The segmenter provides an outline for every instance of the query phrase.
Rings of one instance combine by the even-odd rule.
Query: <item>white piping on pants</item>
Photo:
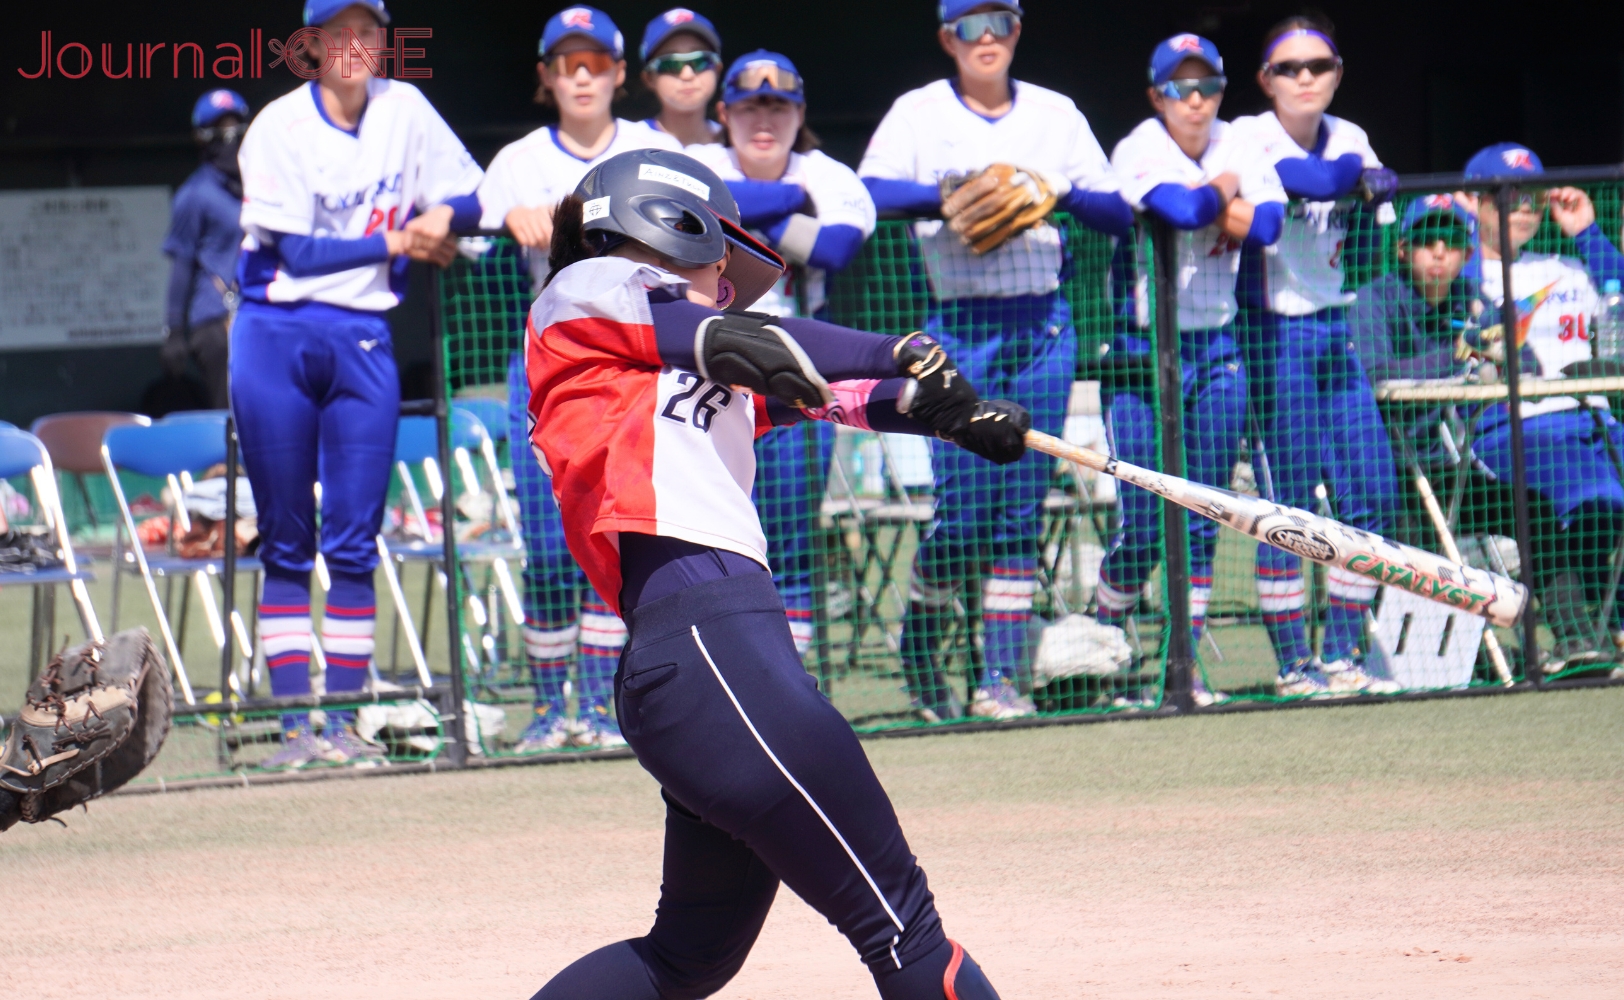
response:
[[[905,931],[904,925],[887,901],[868,871],[830,819],[802,785],[794,778],[761,736],[723,676],[705,645],[696,626],[690,626],[696,644],[747,728],[773,764],[818,816],[846,853],[864,879],[899,932]],[[894,950],[899,936],[892,939],[891,954],[899,969],[902,965]]]

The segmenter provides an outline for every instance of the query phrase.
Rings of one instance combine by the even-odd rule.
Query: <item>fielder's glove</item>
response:
[[[173,699],[168,668],[144,628],[123,631],[102,642],[90,642],[61,652],[27,691],[25,706],[11,724],[0,757],[0,831],[21,820],[34,824],[118,788],[141,771],[157,754],[169,730]]]
[[[787,405],[801,410],[833,404],[834,397],[826,381],[797,342],[767,314],[732,310],[703,321],[696,332],[695,354],[700,376],[724,385],[737,385],[759,394],[771,395]]]
[[[952,441],[968,427],[979,399],[977,391],[967,378],[961,375],[940,345],[932,338],[922,333],[915,333],[899,341],[893,351],[897,361],[898,375],[914,381],[905,387],[897,402],[898,411],[925,425],[938,437]]]
[[[941,180],[942,214],[962,242],[978,255],[991,252],[1015,236],[1040,222],[1053,211],[1057,198],[1049,183],[1036,172],[1000,163],[966,176],[950,174]]]
[[[1019,460],[1026,452],[1025,434],[1031,427],[1030,413],[1020,404],[1006,400],[985,400],[977,403],[968,425],[952,442],[998,465],[1007,465]]]

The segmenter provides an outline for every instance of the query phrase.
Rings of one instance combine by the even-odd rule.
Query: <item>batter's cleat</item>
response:
[[[521,734],[515,749],[516,753],[525,754],[564,749],[570,745],[576,733],[576,727],[566,718],[548,713],[536,716]]]
[[[1283,697],[1298,697],[1323,695],[1329,692],[1329,685],[1320,672],[1318,663],[1312,659],[1298,660],[1290,666],[1282,669],[1276,681],[1276,695]]]
[[[1329,692],[1341,694],[1351,693],[1392,694],[1397,693],[1402,689],[1398,683],[1389,679],[1379,678],[1367,673],[1362,665],[1352,660],[1342,659],[1323,665],[1323,672]]]
[[[285,735],[282,749],[257,765],[261,770],[278,771],[297,770],[311,764],[337,762],[327,742],[308,730],[296,730]]]
[[[1221,704],[1230,700],[1228,695],[1221,691],[1211,691],[1200,674],[1196,673],[1192,680],[1193,700],[1199,707],[1209,707],[1216,704]]]
[[[974,960],[960,944],[949,939],[952,950],[951,957],[944,973],[943,986],[944,1000],[999,1000],[998,994]]]
[[[376,767],[387,763],[383,750],[375,745],[363,739],[349,725],[330,728],[326,735],[326,741],[331,749],[331,759],[338,763],[346,764],[356,767]]]
[[[1007,682],[978,688],[968,708],[968,714],[973,717],[1000,720],[1018,718],[1036,714],[1036,708],[1031,699],[1020,694],[1017,688]]]

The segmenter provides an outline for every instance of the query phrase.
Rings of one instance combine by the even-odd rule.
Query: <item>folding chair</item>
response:
[[[129,534],[131,552],[124,554],[120,536],[115,533],[114,566],[140,574],[186,703],[196,704],[176,633],[158,591],[156,577],[192,577],[217,650],[224,648],[226,624],[222,617],[210,578],[220,575],[224,560],[215,558],[187,559],[174,554],[174,533],[189,531],[192,524],[182,497],[194,471],[225,461],[225,415],[220,411],[182,415],[146,426],[134,425],[114,427],[107,432],[101,449],[104,469],[109,477],[120,512],[123,532]],[[171,539],[166,552],[149,555],[140,541],[136,523],[117,474],[119,469],[168,480],[171,496]],[[233,607],[228,619],[243,657],[242,672],[250,672],[255,648],[241,615]],[[238,558],[237,571],[254,573],[256,589],[262,564],[255,558]],[[229,680],[237,696],[246,695],[244,678],[234,672]],[[183,589],[179,626],[184,636],[187,596]],[[117,629],[118,576],[115,569],[113,625]]]
[[[55,628],[55,587],[67,584],[76,606],[85,635],[92,640],[102,640],[103,634],[86,586],[93,574],[79,568],[58,492],[52,463],[47,449],[37,437],[8,425],[0,430],[0,479],[29,475],[38,509],[46,526],[55,533],[62,559],[61,568],[36,568],[33,572],[0,574],[0,586],[28,585],[33,593],[32,632],[30,650],[30,681],[51,654]]]
[[[35,420],[30,430],[46,447],[56,471],[71,475],[85,506],[91,527],[99,527],[86,478],[90,474],[101,475],[105,472],[101,456],[101,445],[106,432],[113,427],[131,425],[151,425],[151,419],[141,414],[112,411],[80,411],[48,415]]]

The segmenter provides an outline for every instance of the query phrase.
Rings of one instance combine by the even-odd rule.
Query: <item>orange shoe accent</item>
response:
[[[959,1000],[954,985],[957,973],[961,966],[964,956],[964,949],[960,944],[950,939],[949,942],[952,946],[952,954],[948,965],[945,971],[943,984],[945,1000]]]

